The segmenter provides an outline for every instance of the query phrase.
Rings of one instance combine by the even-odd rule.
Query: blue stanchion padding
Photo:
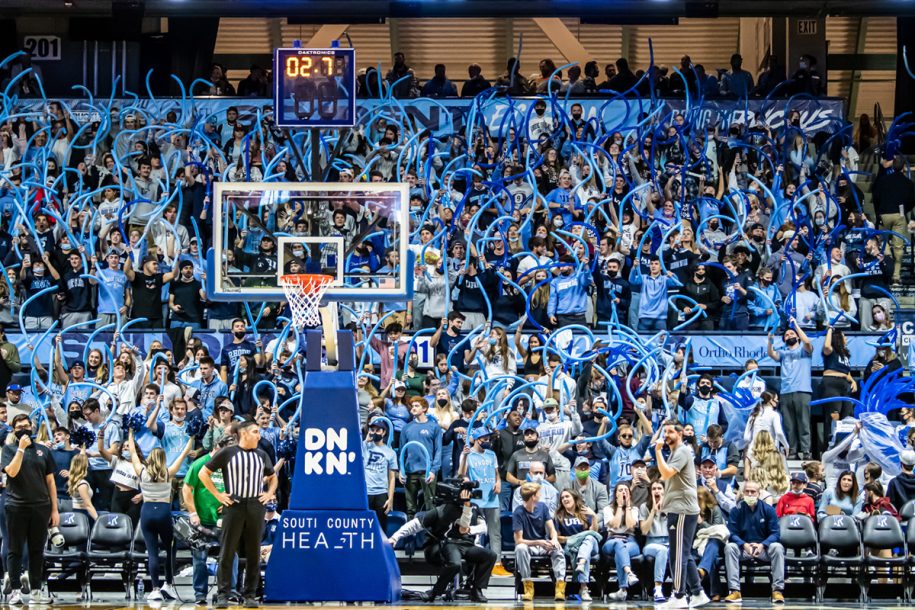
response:
[[[361,601],[391,603],[400,598],[400,575],[393,549],[388,543],[374,512],[368,509],[354,369],[353,335],[347,331],[338,333],[338,345],[348,341],[349,349],[339,349],[339,354],[351,360],[338,371],[308,371],[305,375],[298,409],[300,429],[289,507],[280,517],[266,574],[265,601],[277,602]],[[308,343],[317,342],[320,351],[320,333],[307,332]],[[359,566],[358,585],[354,586],[354,573],[340,566]]]

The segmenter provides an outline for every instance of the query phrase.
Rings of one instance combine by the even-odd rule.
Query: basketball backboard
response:
[[[213,246],[208,253],[207,287],[209,297],[216,301],[255,301],[286,300],[278,276],[288,273],[318,273],[335,276],[335,283],[325,296],[326,301],[367,301],[390,302],[405,301],[411,296],[411,276],[406,263],[409,224],[407,184],[382,183],[218,183],[214,184]],[[392,265],[386,259],[386,253],[391,253]]]

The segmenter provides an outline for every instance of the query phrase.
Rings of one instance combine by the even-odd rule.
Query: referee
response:
[[[222,448],[199,470],[199,479],[210,493],[223,505],[222,534],[217,574],[216,608],[227,608],[233,572],[233,561],[237,552],[247,561],[243,594],[245,608],[257,608],[256,592],[260,575],[260,544],[265,521],[265,505],[273,499],[278,483],[271,458],[257,446],[260,439],[260,427],[253,421],[247,420],[238,424],[238,445]],[[226,492],[219,491],[212,479],[212,473],[221,470]]]

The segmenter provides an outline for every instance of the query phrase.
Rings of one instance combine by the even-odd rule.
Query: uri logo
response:
[[[348,432],[346,428],[332,429],[307,428],[303,431],[302,440],[304,448],[304,471],[306,475],[338,474],[345,475],[350,474],[348,465],[355,461],[356,453],[348,450]]]

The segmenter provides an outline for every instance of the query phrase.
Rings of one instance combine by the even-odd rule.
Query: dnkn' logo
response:
[[[305,451],[304,458],[304,471],[306,475],[336,474],[349,475],[348,464],[355,461],[356,453],[348,450],[348,432],[346,428],[324,430],[316,428],[309,428],[304,430],[302,437]]]

